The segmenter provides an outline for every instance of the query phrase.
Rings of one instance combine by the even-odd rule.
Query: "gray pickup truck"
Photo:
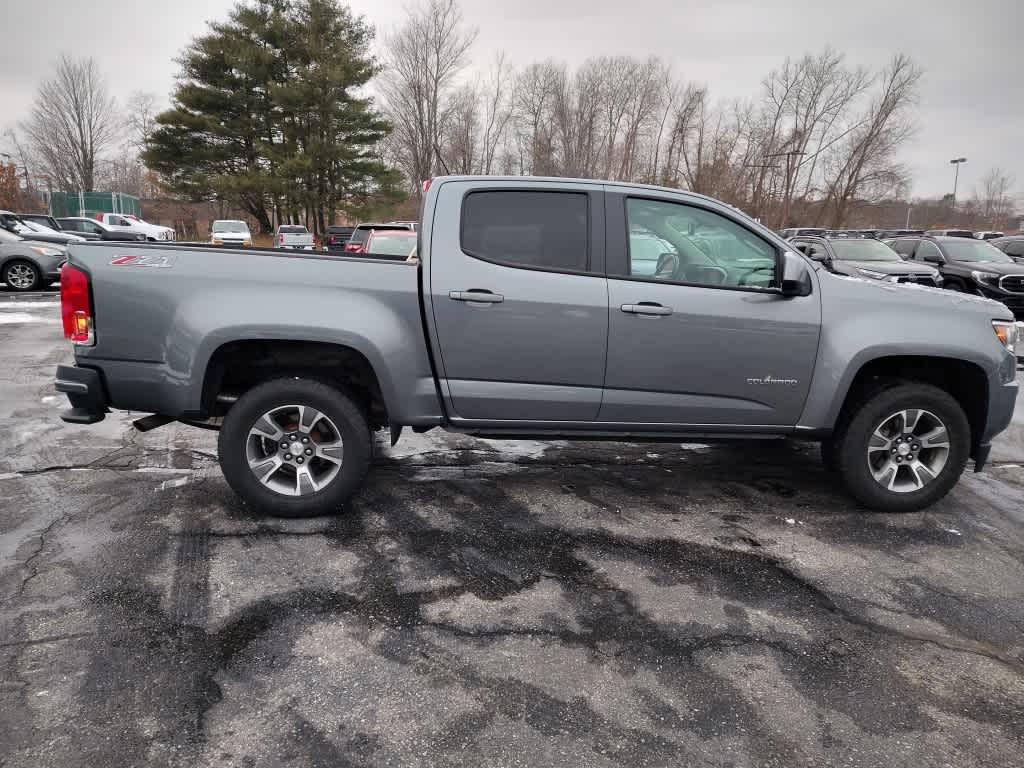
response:
[[[444,176],[430,182],[423,200],[418,264],[313,253],[100,243],[75,244],[61,281],[65,333],[74,343],[76,365],[58,367],[56,388],[71,399],[64,421],[92,424],[113,407],[152,414],[135,423],[142,430],[175,420],[219,428],[219,461],[229,485],[252,507],[275,515],[298,516],[335,512],[359,490],[371,463],[374,429],[444,429],[484,437],[667,441],[789,437],[822,442],[824,462],[866,508],[896,512],[920,509],[944,496],[957,481],[970,457],[981,470],[992,439],[1011,422],[1016,393],[1013,316],[1000,303],[919,286],[884,283],[832,274],[738,211],[706,197],[662,188],[583,180]]]

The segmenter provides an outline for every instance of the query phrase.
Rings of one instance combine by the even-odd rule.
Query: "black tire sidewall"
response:
[[[851,495],[867,507],[881,512],[908,512],[923,509],[945,496],[957,482],[965,467],[970,454],[971,434],[969,422],[961,407],[951,395],[931,385],[919,384],[904,384],[881,391],[865,401],[848,422],[837,442],[840,472]],[[920,490],[908,493],[896,493],[881,487],[872,477],[866,459],[867,444],[871,434],[882,420],[893,413],[905,409],[923,409],[934,413],[945,425],[949,436],[950,451],[945,465],[937,478]]]
[[[15,259],[4,265],[1,277],[9,290],[20,292],[28,292],[41,289],[43,283],[42,276],[40,269],[30,261],[22,259]],[[35,279],[32,285],[27,288],[21,288],[13,286],[7,279],[8,271],[16,265],[24,265],[30,267],[33,271],[35,275]]]
[[[348,396],[330,385],[311,379],[281,378],[258,385],[242,396],[228,412],[223,422],[218,441],[218,450],[221,469],[228,483],[247,505],[265,514],[282,517],[306,517],[337,513],[363,485],[372,455],[372,436],[363,413]],[[308,496],[290,497],[275,492],[261,484],[248,466],[245,450],[249,430],[263,414],[277,407],[290,404],[309,405],[324,413],[339,428],[344,446],[344,458],[338,474],[326,488]]]

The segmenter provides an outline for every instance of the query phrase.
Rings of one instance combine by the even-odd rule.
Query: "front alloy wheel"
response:
[[[840,473],[848,490],[857,500],[870,509],[887,512],[908,512],[923,509],[945,496],[956,483],[968,460],[971,444],[971,428],[962,406],[947,392],[933,385],[908,381],[876,391],[851,409],[834,437],[834,453]]]
[[[892,414],[882,420],[873,432],[867,450],[867,460],[872,476],[878,484],[890,491],[898,493],[907,493],[921,490],[939,476],[946,464],[950,449],[947,428],[939,417],[927,410],[905,409]]]
[[[22,292],[33,290],[41,286],[41,276],[39,270],[30,263],[23,261],[16,261],[9,264],[3,272],[3,281],[13,290]]]

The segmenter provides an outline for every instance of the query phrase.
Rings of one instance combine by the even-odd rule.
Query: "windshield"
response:
[[[283,226],[280,226],[278,231],[282,234],[306,234],[307,230],[305,226],[291,225],[287,225]]]
[[[964,239],[942,241],[942,248],[950,259],[958,261],[974,262],[1013,263],[1013,260],[997,248],[987,242]]]
[[[368,245],[368,253],[382,255],[409,256],[416,245],[416,237],[411,233],[404,235],[390,233],[386,234],[375,234]]]
[[[840,260],[875,262],[897,262],[901,260],[897,253],[890,247],[876,240],[840,240],[834,239],[829,241],[836,258]]]
[[[240,221],[215,221],[212,227],[212,232],[227,233],[233,233],[248,234],[249,230],[246,224]]]
[[[32,221],[24,220],[23,222],[26,227],[34,232],[51,235],[61,234],[48,227]]]
[[[4,229],[0,229],[0,243],[9,243],[20,242],[23,238]]]

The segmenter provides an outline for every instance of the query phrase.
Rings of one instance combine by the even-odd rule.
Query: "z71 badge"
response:
[[[173,255],[124,255],[116,257],[109,262],[111,266],[145,267],[168,268],[173,265],[175,258]]]

